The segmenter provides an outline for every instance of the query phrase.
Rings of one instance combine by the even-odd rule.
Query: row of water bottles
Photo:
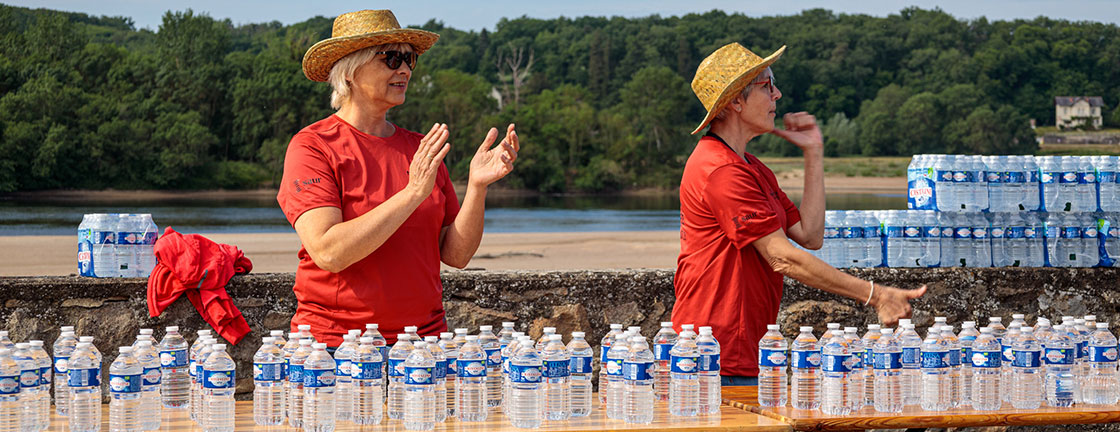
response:
[[[879,412],[898,413],[906,406],[918,406],[925,411],[944,411],[960,407],[970,407],[977,410],[997,410],[1009,406],[1016,409],[1036,409],[1042,405],[1066,407],[1076,404],[1109,405],[1117,403],[1120,389],[1117,379],[1117,341],[1106,323],[1100,323],[1091,315],[1079,320],[1067,315],[1054,327],[1047,318],[1039,318],[1034,327],[1027,326],[1023,315],[1015,314],[1009,327],[1004,327],[1000,317],[990,317],[988,326],[977,330],[975,322],[965,320],[958,335],[943,317],[937,317],[923,340],[912,324],[903,319],[898,332],[871,324],[862,338],[855,334],[858,329],[831,323],[819,342],[814,336],[812,327],[800,327],[800,333],[790,346],[774,324],[759,342],[759,404],[763,406],[783,406],[787,404],[786,381],[790,380],[789,401],[794,408],[819,410],[824,414],[842,416],[870,407]],[[792,373],[787,379],[787,357]]]
[[[1120,213],[941,213],[930,211],[826,211],[824,243],[821,249],[812,253],[834,267],[1060,267],[1120,267]]]
[[[150,214],[86,214],[78,228],[77,262],[79,275],[90,277],[148,277],[156,264],[154,245],[158,237],[158,229]]]
[[[976,156],[954,155],[915,155],[907,169],[908,191],[908,209],[948,212],[1015,212],[1026,211],[1069,212],[1120,211],[1120,178],[1117,174],[1119,159],[1115,156]]]

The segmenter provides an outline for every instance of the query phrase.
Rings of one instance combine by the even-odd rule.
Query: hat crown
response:
[[[731,43],[718,49],[702,61],[691,84],[692,89],[707,111],[710,111],[725,89],[735,80],[751,69],[764,62],[763,58],[752,52],[738,43]]]
[[[334,21],[332,28],[332,38],[354,36],[382,31],[402,29],[392,10],[362,10],[339,15]]]

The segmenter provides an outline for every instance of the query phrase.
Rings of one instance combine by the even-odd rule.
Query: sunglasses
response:
[[[374,53],[378,55],[384,54],[386,56],[383,60],[386,65],[392,70],[396,70],[400,67],[402,63],[407,64],[411,70],[414,70],[417,62],[418,56],[415,52],[409,52],[392,50],[390,51],[382,51]]]

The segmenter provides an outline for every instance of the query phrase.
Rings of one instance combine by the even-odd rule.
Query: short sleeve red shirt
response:
[[[721,375],[758,376],[757,342],[766,331],[765,325],[775,322],[781,299],[783,277],[774,271],[750,243],[779,229],[786,230],[801,220],[799,210],[779,188],[773,172],[751,154],[738,155],[718,138],[707,136],[701,139],[687,161],[682,178],[680,192],[681,212],[680,253],[674,283],[676,300],[672,313],[672,320],[679,331],[681,323],[713,327],[713,332],[721,346]]]
[[[446,331],[440,275],[439,235],[442,228],[451,224],[460,208],[446,167],[441,167],[432,193],[382,245],[368,256],[337,273],[319,269],[303,247],[298,254],[299,261],[294,289],[298,304],[291,323],[293,332],[298,324],[309,324],[317,340],[334,347],[342,342],[342,335],[351,329],[363,329],[366,323],[378,323],[381,331],[392,343],[405,326],[416,325],[423,336]],[[423,136],[397,127],[393,136],[382,138],[363,133],[334,114],[303,129],[292,138],[286,153],[283,177],[277,199],[288,221],[293,225],[304,212],[318,207],[335,207],[341,209],[343,221],[353,220],[371,210],[408,185],[408,168]]]

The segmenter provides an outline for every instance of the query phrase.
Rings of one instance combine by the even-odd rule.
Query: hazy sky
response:
[[[912,5],[927,8],[937,7],[959,18],[987,17],[991,20],[1023,18],[1030,19],[1040,15],[1077,21],[1086,20],[1120,24],[1120,3],[1115,0],[951,0],[947,1],[833,0],[744,1],[740,0],[577,0],[555,1],[496,0],[484,1],[443,0],[380,2],[349,0],[308,1],[278,0],[210,0],[184,1],[143,0],[0,0],[3,4],[80,12],[96,15],[123,16],[132,17],[138,28],[157,30],[164,11],[192,9],[219,19],[228,18],[236,24],[278,21],[289,25],[319,15],[331,17],[353,10],[387,8],[393,10],[402,25],[418,25],[435,18],[454,28],[465,30],[492,29],[501,17],[513,18],[525,15],[536,18],[590,16],[616,16],[635,17],[656,14],[666,16],[708,11],[715,9],[755,16],[792,15],[805,9],[824,8],[839,12],[885,16]]]

